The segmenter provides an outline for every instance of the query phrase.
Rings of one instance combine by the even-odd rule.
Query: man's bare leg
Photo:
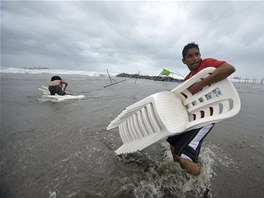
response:
[[[182,168],[185,169],[186,169],[187,172],[195,176],[198,176],[200,173],[200,166],[196,163],[190,160],[186,159],[180,157],[174,153],[175,149],[175,147],[171,145],[170,146],[171,151],[174,161],[175,161],[179,162]]]

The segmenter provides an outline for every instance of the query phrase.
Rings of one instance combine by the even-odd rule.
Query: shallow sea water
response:
[[[237,162],[229,151],[232,147],[225,144],[224,136],[216,132],[226,128],[221,125],[212,132],[204,142],[199,159],[203,167],[200,177],[194,177],[186,173],[177,163],[173,162],[168,145],[164,140],[152,145],[141,152],[117,156],[114,151],[122,144],[117,128],[107,132],[106,127],[125,107],[149,95],[161,91],[170,90],[178,85],[176,83],[158,82],[147,80],[141,80],[127,79],[123,82],[106,88],[102,88],[110,83],[108,77],[93,77],[77,75],[64,75],[64,79],[69,82],[68,92],[80,95],[86,95],[86,99],[56,103],[48,101],[41,101],[41,93],[37,88],[43,85],[47,85],[50,74],[1,74],[1,168],[0,193],[1,197],[47,197],[51,198],[90,197],[158,197],[220,197],[224,195],[239,195],[240,189],[220,194],[219,190],[225,191],[224,185],[228,182],[221,175],[221,171],[230,170],[229,176],[233,177],[232,170],[237,174],[242,174],[242,171],[237,170]],[[246,136],[233,144],[233,149],[241,143],[247,144],[249,140]],[[254,184],[256,193],[258,193],[263,180],[262,178]],[[254,151],[259,152],[258,146]],[[264,126],[260,122],[258,127]],[[250,194],[254,191],[245,191]],[[239,91],[245,89],[238,87]],[[260,87],[255,93],[262,89]],[[235,184],[233,188],[238,188]]]

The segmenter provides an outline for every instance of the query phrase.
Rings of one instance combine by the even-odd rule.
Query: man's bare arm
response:
[[[197,83],[196,83],[187,89],[192,93],[193,94],[194,94],[200,91],[204,87],[212,84],[222,80],[226,78],[232,74],[235,70],[235,67],[227,63],[223,63],[220,67],[216,68],[216,69],[213,73],[203,80]]]
[[[66,84],[65,85],[63,90],[65,91],[67,86],[68,86],[68,83],[64,81],[61,81],[62,84]]]

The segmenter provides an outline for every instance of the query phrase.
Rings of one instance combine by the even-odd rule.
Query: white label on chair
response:
[[[205,99],[209,100],[216,97],[222,96],[222,93],[220,89],[218,88],[217,88],[213,90],[204,96],[207,98]]]

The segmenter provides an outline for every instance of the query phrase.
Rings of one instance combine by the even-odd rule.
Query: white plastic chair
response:
[[[186,130],[194,129],[199,128],[207,124],[212,123],[218,122],[224,119],[232,117],[240,111],[241,105],[240,99],[238,94],[235,88],[229,79],[225,79],[209,86],[204,87],[201,91],[193,95],[189,92],[187,88],[191,85],[205,78],[216,69],[211,67],[210,67],[203,70],[193,77],[180,85],[171,91],[181,98],[189,117],[188,124],[187,122]]]
[[[37,88],[44,94],[42,95],[50,95],[50,93],[48,89],[48,87],[42,86],[41,88]]]
[[[50,95],[50,93],[48,89],[48,87],[42,86],[40,87],[42,88],[37,88],[43,93],[42,98],[42,99],[47,100],[49,100],[57,102],[65,101],[65,100],[82,99],[86,97],[83,95],[60,95],[54,94],[56,95]]]
[[[179,134],[191,129],[198,128],[210,123],[214,123],[233,116],[239,112],[241,106],[239,97],[232,83],[227,79],[225,79],[216,83],[206,87],[201,91],[194,95],[193,95],[186,89],[196,82],[206,77],[216,69],[214,68],[206,68],[171,91],[160,92],[152,95],[128,107],[115,119],[111,122],[107,128],[109,130],[119,126],[120,136],[123,142],[122,146],[116,150],[116,154],[128,153],[143,150],[143,149],[160,140],[169,136]]]

